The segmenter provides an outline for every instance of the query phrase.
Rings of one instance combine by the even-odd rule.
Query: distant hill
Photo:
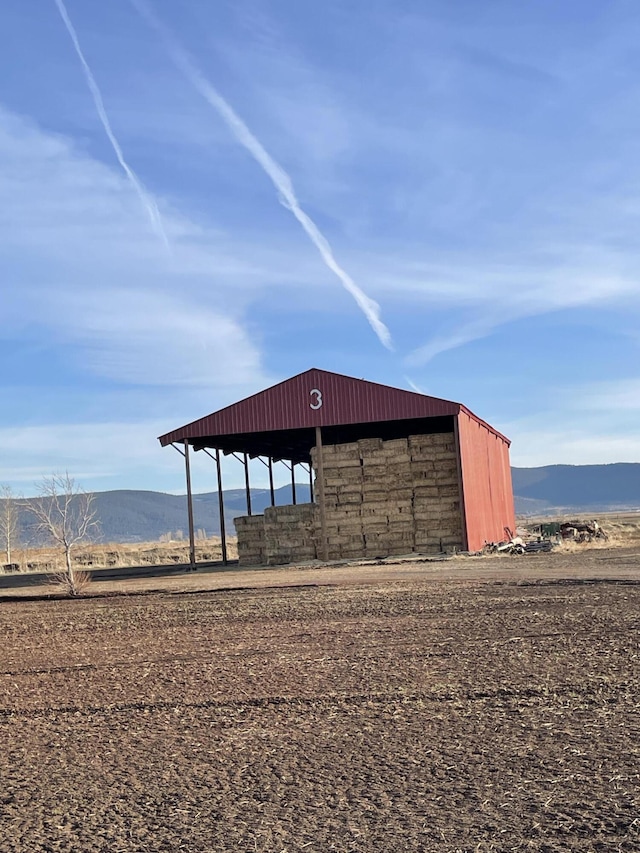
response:
[[[95,494],[96,507],[105,541],[150,541],[158,539],[163,535],[180,533],[188,537],[188,519],[186,497],[156,492],[128,491],[112,491]],[[194,529],[204,531],[206,535],[219,535],[220,528],[218,492],[193,495]],[[234,518],[247,513],[245,489],[223,491],[226,529],[229,535],[235,535]],[[251,489],[252,510],[254,514],[261,513],[271,502],[269,489]],[[292,487],[288,485],[275,490],[275,501],[277,506],[292,503]],[[296,484],[296,497],[299,504],[310,500],[310,485]]]
[[[102,533],[101,540],[111,542],[140,542],[157,540],[162,536],[169,535],[173,538],[188,537],[188,518],[186,497],[153,491],[131,490],[116,490],[94,493],[96,515],[99,520]],[[206,536],[219,535],[220,527],[218,492],[193,495],[194,525],[196,531],[203,531]],[[235,535],[233,518],[246,514],[246,498],[244,489],[224,491],[226,533]],[[269,489],[251,489],[252,512],[261,513],[271,502]],[[288,485],[275,490],[275,501],[277,506],[292,503],[292,487]],[[30,519],[26,511],[21,511],[20,516],[22,541],[29,541],[34,538],[29,529]],[[310,501],[309,484],[296,484],[296,496],[299,503]]]
[[[556,465],[537,468],[512,468],[513,485],[516,498],[516,512],[521,513],[543,513],[559,509],[571,511],[602,511],[619,509],[640,508],[640,463],[617,463],[605,465],[586,465],[582,466]]]
[[[538,468],[512,468],[516,510],[517,514],[540,515],[561,512],[592,513],[610,510],[640,508],[640,464],[621,464],[579,466],[557,465]],[[188,537],[188,520],[185,496],[138,490],[120,490],[95,493],[95,505],[101,525],[103,541],[116,542],[153,541],[168,535],[175,538]],[[218,535],[220,530],[218,498],[217,492],[194,495],[194,521],[196,530],[204,531],[205,535]],[[224,491],[226,529],[230,535],[236,534],[232,518],[246,514],[245,489]],[[260,514],[270,503],[269,489],[251,489],[252,511]],[[275,490],[276,505],[291,504],[291,485]],[[309,484],[296,484],[297,499],[300,503],[309,501]],[[25,517],[23,513],[24,540],[30,539]]]

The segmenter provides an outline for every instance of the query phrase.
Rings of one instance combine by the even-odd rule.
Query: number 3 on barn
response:
[[[317,410],[321,408],[323,404],[322,392],[317,389],[312,389],[310,392],[310,396],[312,397],[312,401],[309,405],[312,410]]]

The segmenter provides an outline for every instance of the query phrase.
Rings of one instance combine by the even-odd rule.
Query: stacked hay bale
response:
[[[295,505],[275,506],[266,508],[264,515],[264,535],[266,547],[266,561],[268,565],[274,565],[311,560],[316,558],[316,504],[299,504]]]
[[[362,529],[365,547],[365,557],[380,557],[411,552],[414,545],[412,507],[412,494],[410,462],[407,439],[384,441],[377,439],[359,441],[359,449],[363,472],[363,498],[361,511]]]
[[[329,560],[383,557],[413,552],[431,553],[461,549],[463,541],[457,454],[453,433],[412,436],[386,441],[377,438],[323,447],[325,523]],[[323,552],[320,512],[316,504],[268,507],[263,516],[235,518],[240,565],[268,564],[273,565],[317,559]],[[316,498],[320,493],[318,478],[318,451],[313,447],[311,454],[313,467],[316,473]]]
[[[457,458],[453,433],[420,435],[386,441],[378,438],[366,439],[351,443],[323,447],[323,460],[326,530],[329,559],[391,556],[417,551],[430,553],[462,547],[462,533]],[[319,486],[317,482],[318,456],[315,447],[312,451],[312,462],[316,475],[316,496]],[[322,553],[320,524],[317,520],[317,551]]]
[[[263,515],[253,515],[234,518],[234,524],[236,528],[238,543],[238,556],[239,566],[266,564],[266,553],[265,520]]]
[[[412,552],[414,543],[412,508],[411,458],[409,454],[407,439],[385,441],[375,438],[346,444],[323,447],[323,457],[326,530],[329,559],[388,556],[386,555]],[[312,462],[317,475],[317,449],[312,449]],[[318,538],[318,554],[322,550]],[[316,496],[319,487],[316,481]]]
[[[413,498],[414,542],[416,551],[429,553],[457,549],[461,549],[463,540],[458,465],[454,433],[440,433],[436,434],[410,436],[408,440]]]
[[[324,488],[326,532],[329,559],[350,559],[364,556],[364,542],[361,519],[361,508],[363,497],[363,471],[359,453],[358,442],[338,445],[328,445],[323,447]],[[317,448],[313,448],[311,452],[312,464],[316,474],[315,499],[319,501],[318,466],[318,457]],[[318,555],[322,554],[320,513],[317,517],[316,539]]]

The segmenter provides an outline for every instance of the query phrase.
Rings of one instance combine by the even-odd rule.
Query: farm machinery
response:
[[[589,543],[597,540],[606,541],[608,538],[606,533],[596,520],[587,522],[574,520],[567,522],[549,522],[538,525],[528,530],[517,531],[518,535],[514,534],[509,527],[504,527],[505,539],[498,542],[485,542],[482,553],[489,554],[507,554],[519,556],[528,553],[547,552],[552,550],[554,546],[563,542],[571,541],[579,543]]]

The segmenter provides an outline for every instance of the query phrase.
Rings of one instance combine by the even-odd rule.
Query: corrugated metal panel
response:
[[[473,551],[482,549],[485,541],[502,541],[505,537],[504,527],[515,530],[515,517],[508,440],[466,410],[461,410],[458,416],[458,429],[463,497],[468,549]]]
[[[159,440],[163,446],[177,441],[225,435],[351,424],[378,421],[456,415],[460,410],[460,404],[321,370],[311,369],[255,395],[162,436]]]

